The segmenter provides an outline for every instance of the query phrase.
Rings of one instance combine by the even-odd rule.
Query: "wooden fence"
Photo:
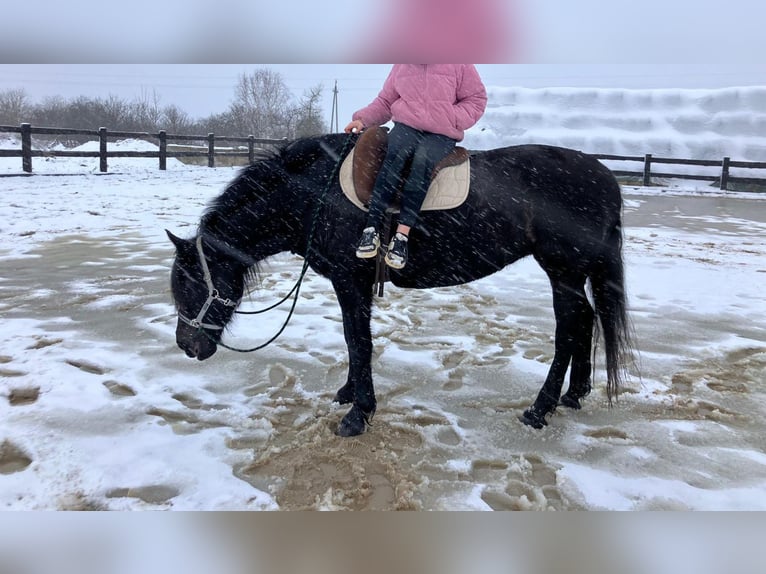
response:
[[[167,158],[203,158],[207,158],[208,167],[215,167],[216,159],[221,157],[236,158],[247,158],[249,162],[254,161],[256,146],[276,146],[285,140],[256,138],[252,136],[244,137],[218,136],[212,133],[206,136],[184,135],[172,135],[163,130],[156,134],[144,132],[128,132],[110,131],[103,127],[98,130],[88,130],[61,128],[34,127],[26,123],[19,126],[0,126],[0,133],[17,133],[21,135],[21,150],[0,150],[0,157],[20,157],[22,161],[22,168],[25,173],[32,173],[32,159],[36,157],[65,157],[100,158],[100,172],[104,173],[108,172],[108,158],[157,158],[160,170],[167,170]],[[99,138],[99,151],[32,150],[32,135],[45,135],[86,136]],[[108,151],[108,138],[124,138],[154,141],[158,143],[158,151]],[[168,142],[207,142],[207,151],[176,151],[168,149]],[[223,151],[215,147],[222,142],[247,145],[247,151]]]
[[[21,137],[21,150],[0,150],[0,157],[21,157],[23,172],[32,173],[32,158],[37,157],[98,157],[100,161],[100,171],[106,174],[108,167],[107,158],[158,158],[159,170],[166,170],[168,157],[177,158],[207,157],[208,167],[215,167],[216,159],[221,157],[238,158],[247,158],[250,163],[254,160],[256,146],[276,146],[285,140],[256,138],[252,136],[244,137],[216,136],[212,132],[206,136],[182,135],[171,135],[163,130],[158,133],[109,131],[103,127],[98,130],[86,130],[59,128],[33,127],[26,123],[19,126],[0,126],[0,133],[19,133]],[[749,184],[766,187],[766,177],[736,177],[731,174],[731,168],[742,168],[752,170],[766,170],[766,162],[733,161],[728,157],[719,160],[697,160],[653,157],[650,153],[643,156],[625,156],[601,154],[593,154],[597,159],[610,161],[633,162],[642,164],[640,170],[612,170],[616,176],[639,178],[644,186],[650,186],[653,178],[673,178],[719,182],[721,190],[727,190],[731,184]],[[97,137],[100,143],[98,152],[56,150],[52,151],[32,150],[32,135],[71,135]],[[141,152],[137,151],[108,151],[108,138],[130,138],[157,141],[158,151]],[[720,169],[720,175],[700,175],[652,171],[653,165],[664,165],[716,167]],[[181,151],[167,150],[170,141],[179,142],[207,142],[207,151]],[[216,144],[222,142],[247,145],[247,151],[224,151],[216,148]]]
[[[607,160],[631,162],[636,162],[642,164],[642,170],[631,171],[611,169],[616,176],[620,176],[641,178],[642,185],[650,186],[653,178],[671,178],[718,182],[721,190],[727,190],[731,184],[749,184],[759,186],[766,186],[766,172],[762,178],[734,176],[730,173],[732,168],[741,168],[753,170],[766,170],[766,162],[735,161],[726,156],[721,160],[698,160],[654,157],[651,153],[644,156],[625,156],[601,154],[593,154],[598,160]],[[684,174],[652,171],[652,167],[656,164],[691,166],[714,167],[720,168],[720,175],[710,175]]]

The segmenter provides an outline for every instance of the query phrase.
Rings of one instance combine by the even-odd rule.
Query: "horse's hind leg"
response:
[[[580,316],[575,325],[577,332],[573,346],[574,348],[570,373],[570,383],[567,392],[561,398],[560,403],[564,406],[577,410],[581,408],[580,400],[591,392],[591,375],[592,371],[591,354],[593,334],[594,314],[593,310],[587,299],[583,299],[585,303],[581,305]]]
[[[523,413],[521,419],[523,423],[538,429],[547,424],[545,417],[556,409],[561,393],[566,372],[573,357],[581,359],[583,349],[590,346],[591,331],[588,331],[587,345],[583,340],[584,323],[588,325],[588,329],[592,328],[592,311],[586,297],[584,289],[585,277],[551,277],[554,312],[556,320],[555,349],[553,361],[545,382],[532,406]],[[581,382],[580,377],[585,365],[578,359],[577,378],[578,386]]]

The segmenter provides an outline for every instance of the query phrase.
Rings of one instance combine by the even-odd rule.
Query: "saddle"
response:
[[[386,154],[388,143],[388,131],[382,127],[366,129],[359,138],[354,148],[344,161],[341,167],[339,176],[342,189],[349,200],[361,209],[367,211],[371,200],[373,187]],[[470,183],[470,155],[467,149],[458,146],[436,166],[428,192],[421,211],[453,209],[461,205],[467,197]],[[400,211],[401,189],[396,194],[389,211],[396,213]],[[404,173],[402,178],[404,182],[408,174]]]

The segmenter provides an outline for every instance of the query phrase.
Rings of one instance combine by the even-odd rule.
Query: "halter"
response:
[[[214,330],[223,330],[225,327],[203,322],[205,315],[214,301],[220,302],[227,307],[236,307],[240,301],[231,301],[230,299],[221,297],[218,291],[214,286],[207,262],[204,253],[202,243],[202,235],[197,236],[196,245],[203,272],[204,280],[208,289],[208,297],[195,319],[190,319],[179,312],[178,317],[182,322],[195,328]]]

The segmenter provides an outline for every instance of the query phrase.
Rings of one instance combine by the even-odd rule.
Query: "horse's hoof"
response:
[[[362,411],[359,407],[353,406],[349,412],[342,419],[336,432],[337,436],[348,437],[357,436],[363,434],[372,418],[374,412],[367,414]]]
[[[518,419],[524,424],[531,427],[536,429],[540,429],[544,428],[548,424],[545,419],[545,415],[541,414],[533,409],[527,409]]]
[[[560,398],[560,404],[568,408],[575,410],[581,410],[582,406],[579,399],[570,396],[566,394]]]

